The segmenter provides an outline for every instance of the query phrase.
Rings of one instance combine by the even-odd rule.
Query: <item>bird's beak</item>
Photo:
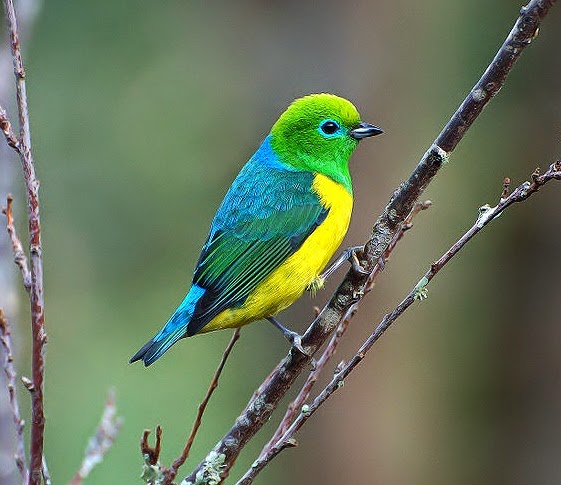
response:
[[[352,129],[351,129],[349,133],[351,137],[357,140],[360,140],[367,137],[378,135],[383,133],[382,129],[374,125],[365,122],[361,122]]]

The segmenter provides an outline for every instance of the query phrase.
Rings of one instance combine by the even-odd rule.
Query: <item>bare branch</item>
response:
[[[6,226],[8,234],[10,238],[14,255],[14,261],[20,270],[23,280],[23,284],[27,292],[30,292],[31,286],[31,275],[29,270],[26,256],[21,242],[17,235],[14,222],[13,213],[13,198],[10,193],[7,197],[7,206],[2,208],[2,212],[6,217]]]
[[[156,440],[155,447],[151,447],[148,442],[148,439],[151,433],[150,430],[145,430],[141,439],[140,445],[142,454],[147,462],[151,465],[155,465],[159,461],[159,457],[161,450],[161,442],[162,430],[159,424],[156,428]]]
[[[31,146],[27,100],[25,78],[25,72],[22,59],[17,21],[16,15],[12,0],[4,0],[5,11],[6,19],[10,37],[14,74],[15,76],[17,101],[20,130],[20,138],[24,147],[30,150]]]
[[[26,462],[24,438],[23,434],[24,430],[24,421],[21,417],[17,395],[16,383],[17,381],[17,375],[13,361],[11,338],[11,331],[9,323],[1,308],[0,311],[0,340],[3,346],[5,355],[4,368],[7,380],[7,384],[10,406],[11,406],[16,433],[16,448],[15,459],[16,465],[22,477],[22,483],[27,483],[29,473]]]
[[[31,430],[30,443],[30,462],[29,485],[40,485],[42,478],[42,469],[45,419],[43,397],[44,363],[44,354],[47,337],[44,326],[44,297],[39,194],[39,182],[36,177],[32,154],[24,68],[21,54],[15,9],[12,0],[4,0],[5,14],[8,34],[10,38],[15,79],[20,130],[17,150],[20,156],[26,189],[27,201],[29,236],[30,272],[31,276],[30,297],[32,335],[32,377],[33,381]],[[9,126],[2,122],[2,129],[5,135]]]
[[[320,358],[314,361],[312,370],[309,374],[304,384],[296,397],[288,406],[284,416],[275,432],[268,442],[263,448],[258,458],[265,456],[284,434],[308,398],[320,374],[336,351],[338,345],[349,326],[350,316],[340,322]],[[405,232],[412,227],[412,220],[420,211],[428,209],[432,205],[432,201],[424,201],[416,204],[404,222],[399,231],[394,237],[380,260],[376,265],[372,273],[370,274],[369,281],[365,288],[365,294],[372,289],[376,278],[383,270],[397,244],[402,238]],[[337,367],[336,373],[343,363],[340,363]]]
[[[503,186],[503,191],[500,201],[495,207],[483,206],[480,210],[479,216],[473,226],[431,266],[417,284],[393,311],[385,316],[370,336],[350,360],[332,379],[310,405],[306,405],[284,434],[268,452],[259,458],[239,481],[236,485],[249,485],[263,468],[289,444],[294,442],[293,436],[302,426],[333,393],[342,386],[344,380],[363,359],[368,352],[390,326],[416,301],[421,301],[427,297],[427,286],[443,267],[477,234],[491,221],[496,218],[507,208],[515,203],[524,201],[539,190],[541,186],[552,180],[561,180],[561,160],[550,166],[545,174],[539,176],[539,171],[532,173],[532,182],[525,182],[516,188],[511,194],[506,196],[508,188],[507,178]]]
[[[146,483],[153,484],[158,482],[161,483],[164,479],[165,468],[160,464],[159,459],[161,448],[162,429],[160,425],[157,425],[156,430],[156,442],[154,447],[151,447],[148,442],[149,435],[151,434],[151,430],[145,430],[141,439],[140,444],[141,451],[144,461],[144,465],[141,477]]]
[[[91,470],[101,462],[106,454],[113,444],[119,432],[123,422],[122,418],[117,416],[117,411],[114,390],[110,390],[105,405],[101,419],[97,429],[94,435],[90,440],[87,447],[84,458],[79,469],[71,481],[69,485],[80,485],[86,477],[90,474]]]
[[[203,415],[213,393],[218,386],[218,382],[228,358],[235,344],[239,338],[241,329],[237,328],[234,332],[222,356],[221,360],[213,377],[203,401],[199,404],[198,411],[190,434],[181,454],[172,464],[170,468],[163,466],[159,461],[161,446],[162,428],[158,425],[156,429],[156,440],[155,447],[151,447],[148,442],[148,438],[150,434],[150,430],[145,430],[142,437],[140,445],[141,451],[144,461],[144,466],[142,476],[146,483],[156,483],[162,485],[170,485],[176,476],[180,467],[184,464],[188,456],[193,443],[201,424]]]
[[[407,181],[401,184],[374,225],[372,236],[365,246],[363,257],[359,264],[371,273],[416,202],[485,106],[500,89],[514,64],[524,49],[535,37],[540,23],[556,0],[532,0],[521,11],[516,23],[487,69],[448,123],[422,158]],[[213,449],[213,454],[223,459],[220,475],[224,479],[244,446],[267,421],[296,378],[309,362],[311,358],[291,351],[288,356],[280,363],[276,372],[269,377],[260,394],[251,401],[232,427]],[[331,299],[303,336],[302,343],[311,355],[315,353],[346,315],[353,315],[368,283],[368,277],[350,270]],[[205,460],[183,481],[194,483],[197,475],[209,462]]]
[[[235,344],[240,336],[240,328],[236,328],[225,350],[205,396],[198,408],[198,412],[190,434],[185,446],[181,454],[172,464],[171,468],[165,472],[165,479],[162,485],[171,484],[173,480],[176,476],[179,468],[183,465],[188,457],[191,448],[199,428],[201,424],[203,415],[207,405],[214,391],[218,386],[218,381],[228,358]]]
[[[21,148],[19,141],[15,135],[12,129],[11,124],[7,116],[7,114],[4,108],[0,106],[0,127],[6,139],[7,144],[17,152],[20,156],[22,155]]]

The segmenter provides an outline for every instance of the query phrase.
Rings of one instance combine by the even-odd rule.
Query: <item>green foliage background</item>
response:
[[[230,333],[220,332],[182,342],[148,370],[126,361],[160,327],[184,295],[212,215],[235,174],[261,141],[280,112],[294,98],[310,92],[332,91],[354,100],[365,120],[381,125],[387,134],[362,144],[352,160],[357,205],[346,245],[363,242],[395,186],[404,179],[486,66],[513,23],[519,4],[504,0],[397,2],[365,1],[306,3],[294,1],[136,2],[128,0],[85,2],[46,1],[30,39],[24,46],[35,152],[42,190],[48,341],[46,455],[55,483],[68,481],[80,462],[86,442],[95,429],[108,387],[115,386],[124,427],[112,451],[88,480],[87,484],[139,484],[141,461],[138,444],[142,430],[161,424],[164,430],[163,460],[168,464],[180,450]],[[259,483],[363,483],[552,483],[560,481],[561,339],[558,308],[561,234],[561,188],[551,185],[523,206],[512,209],[475,240],[430,288],[430,298],[399,321],[339,392],[299,435],[300,447],[282,454],[260,477]],[[517,183],[559,157],[561,12],[557,8],[546,21],[536,42],[526,51],[503,90],[477,122],[425,196],[436,203],[398,248],[374,292],[367,298],[337,359],[344,359],[415,283],[422,272],[472,224],[479,206],[496,201],[506,174]],[[258,323],[244,330],[210,406],[185,471],[192,468],[227,430],[257,386],[288,348],[271,325]],[[312,302],[307,295],[281,318],[298,331],[331,293],[323,291]],[[24,292],[17,322],[18,368],[28,375],[29,341]],[[243,453],[232,476],[237,477],[250,465],[268,434],[265,430]],[[18,195],[19,221],[23,221],[21,190]],[[22,391],[22,407],[29,405]]]

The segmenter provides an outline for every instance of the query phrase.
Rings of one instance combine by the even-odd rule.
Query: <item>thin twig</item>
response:
[[[98,426],[95,433],[90,439],[82,462],[78,470],[69,485],[80,485],[83,481],[90,473],[94,467],[101,463],[105,455],[113,444],[119,432],[123,422],[122,418],[117,416],[117,411],[114,390],[110,390],[108,394],[104,409]]]
[[[0,194],[5,194],[12,190],[14,185],[14,178],[16,166],[12,157],[11,149],[15,148],[17,153],[19,143],[11,128],[5,111],[0,107],[0,129],[6,138],[7,144],[0,143],[0,190]],[[13,104],[15,107],[15,99],[12,80],[12,59],[11,46],[9,41],[0,46],[0,100],[7,102],[13,97]],[[32,26],[39,10],[39,0],[15,0],[18,13],[20,35],[29,38],[32,30]],[[0,285],[0,301],[11,293],[15,295],[15,285],[16,279],[10,275]],[[0,241],[0,258],[7,256],[0,263],[0,272],[8,271],[9,253],[13,248]],[[13,444],[18,441],[9,440],[3,444],[1,452],[5,454],[13,454]],[[17,299],[13,298],[10,305],[6,300],[6,313],[16,313]],[[0,377],[0,386],[7,388],[7,382]],[[22,483],[26,483],[28,479],[26,475]],[[29,280],[24,277],[24,284]],[[0,29],[4,33],[6,29]],[[12,107],[10,102],[8,107]]]
[[[17,375],[13,360],[10,325],[1,308],[0,309],[0,340],[3,346],[5,355],[4,366],[4,371],[6,375],[9,400],[12,411],[15,428],[16,442],[16,452],[14,457],[18,469],[22,477],[22,483],[26,483],[28,479],[28,470],[25,457],[24,430],[24,421],[21,417],[17,395],[17,387],[16,389]]]
[[[330,340],[319,359],[314,361],[312,370],[309,374],[304,384],[296,397],[288,406],[284,416],[274,434],[260,452],[259,458],[265,456],[284,434],[308,398],[319,376],[331,358],[335,353],[339,343],[349,327],[352,315],[350,313],[340,322]],[[373,288],[374,282],[377,277],[383,270],[397,244],[402,238],[405,232],[409,230],[412,226],[412,220],[420,211],[428,209],[432,205],[432,201],[424,201],[416,204],[404,222],[400,230],[394,237],[382,257],[375,267],[369,278],[369,281],[365,288],[365,294]],[[343,363],[340,363],[335,370],[336,373]]]
[[[154,447],[151,447],[148,442],[148,439],[151,433],[151,430],[145,430],[143,433],[140,444],[141,452],[143,456],[149,465],[155,465],[158,463],[161,450],[161,445],[162,429],[160,425],[157,425],[156,430],[156,442]]]
[[[199,428],[201,424],[203,415],[206,409],[208,403],[213,393],[218,386],[218,382],[227,360],[235,344],[240,336],[240,328],[236,328],[224,352],[220,362],[212,379],[210,385],[204,398],[198,407],[197,415],[190,434],[185,446],[180,456],[173,462],[171,468],[165,472],[165,479],[162,485],[171,484],[173,480],[176,476],[180,467],[185,463]]]
[[[13,198],[10,193],[7,197],[7,206],[2,208],[2,212],[6,217],[6,228],[11,241],[14,257],[14,262],[18,267],[22,276],[24,286],[27,292],[30,292],[31,286],[31,275],[29,270],[26,256],[21,242],[17,235],[13,215]]]
[[[6,139],[7,144],[17,152],[20,156],[24,156],[23,155],[19,141],[13,131],[5,109],[0,106],[0,127]]]
[[[144,462],[142,477],[145,482],[151,484],[168,485],[172,483],[177,474],[179,469],[187,459],[194,440],[202,422],[202,418],[207,406],[214,391],[218,386],[218,382],[228,358],[232,350],[240,335],[240,330],[238,327],[234,332],[223,354],[220,362],[214,374],[206,394],[203,400],[199,405],[197,415],[190,434],[181,454],[172,464],[170,469],[161,464],[159,460],[161,450],[162,434],[162,429],[159,424],[156,428],[156,440],[154,448],[147,442],[150,434],[150,430],[145,430],[141,439],[140,446]]]
[[[540,176],[539,171],[532,173],[532,182],[525,182],[516,188],[511,194],[506,196],[505,188],[499,203],[494,207],[484,206],[473,226],[435,262],[431,264],[429,268],[417,284],[392,312],[386,315],[378,325],[374,331],[350,360],[332,379],[312,403],[303,410],[273,447],[264,456],[259,458],[239,481],[236,485],[250,485],[263,468],[284,449],[291,445],[294,441],[293,436],[302,426],[332,394],[342,386],[344,380],[363,359],[368,352],[390,326],[417,300],[421,301],[427,297],[427,286],[430,282],[449,261],[453,259],[464,246],[491,221],[499,216],[505,209],[514,204],[525,200],[538,191],[540,187],[551,180],[561,180],[561,160],[549,166],[547,172]]]
[[[26,77],[22,59],[16,14],[12,0],[4,0],[5,12],[10,38],[14,73],[15,77],[19,124],[20,128],[20,138],[24,147],[31,150],[31,143],[26,89],[25,78]]]
[[[265,444],[260,453],[259,457],[265,456],[277,443],[284,434],[297,414],[299,413],[302,406],[308,398],[319,376],[332,356],[334,355],[338,345],[347,330],[353,314],[349,314],[340,322],[330,341],[320,357],[313,361],[311,370],[298,394],[288,406],[286,412],[274,433],[267,443]],[[351,313],[356,310],[353,306]],[[294,441],[293,446],[298,445]]]
[[[372,236],[367,243],[360,263],[368,272],[372,271],[415,204],[482,110],[503,85],[510,71],[524,49],[535,38],[540,23],[557,0],[532,0],[521,11],[516,23],[487,69],[448,123],[422,158],[407,181],[401,184],[374,225]],[[246,408],[223,438],[213,448],[212,455],[222,457],[220,476],[225,478],[244,446],[263,426],[295,380],[309,362],[311,358],[292,351],[281,361],[276,372],[270,376],[262,391]],[[369,278],[351,269],[331,299],[303,336],[302,343],[310,354],[314,354],[327,339],[339,323],[362,298]],[[206,468],[208,462],[206,458],[185,478],[184,482],[195,482],[198,473]]]
[[[44,366],[44,352],[47,338],[44,325],[44,298],[39,193],[39,182],[36,177],[32,154],[24,68],[22,60],[15,9],[12,0],[4,0],[5,14],[8,34],[10,38],[15,79],[20,133],[19,142],[16,149],[20,156],[26,189],[27,199],[29,238],[30,270],[31,275],[30,296],[32,336],[32,367],[33,391],[31,395],[32,405],[32,412],[30,440],[30,462],[29,485],[40,485],[42,480],[42,470],[45,420],[43,396]],[[5,134],[5,124],[2,124],[2,129]]]

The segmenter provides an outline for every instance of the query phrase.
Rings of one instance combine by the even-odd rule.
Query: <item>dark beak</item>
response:
[[[352,129],[351,129],[349,133],[351,137],[357,140],[360,140],[367,137],[378,135],[383,133],[382,129],[374,125],[365,122],[361,122]]]

